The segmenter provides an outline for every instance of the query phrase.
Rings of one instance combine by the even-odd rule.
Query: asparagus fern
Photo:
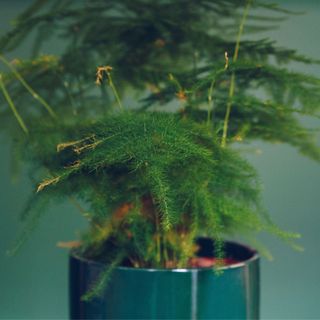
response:
[[[232,147],[232,142],[258,139],[288,143],[315,160],[320,160],[320,155],[313,130],[304,127],[300,115],[319,117],[320,78],[292,71],[287,67],[290,62],[310,64],[319,62],[289,49],[281,48],[268,39],[252,40],[244,34],[269,30],[291,13],[276,6],[258,1],[208,0],[152,1],[140,0],[75,2],[38,0],[17,19],[15,28],[0,40],[1,61],[10,69],[0,77],[5,100],[1,104],[1,124],[18,140],[17,144],[23,159],[32,162],[34,176],[41,180],[23,215],[27,225],[16,249],[24,242],[41,216],[43,205],[62,197],[72,201],[88,220],[89,230],[82,235],[80,250],[86,257],[98,259],[109,265],[101,281],[85,298],[91,298],[99,292],[116,263],[126,262],[135,267],[185,267],[196,251],[194,240],[200,234],[212,237],[220,244],[217,255],[223,255],[222,238],[241,233],[254,236],[263,231],[271,233],[290,243],[299,235],[281,231],[261,208],[259,182],[255,171]],[[31,60],[9,62],[2,56],[17,47],[31,30],[37,31]],[[44,35],[48,33],[65,37],[64,48],[59,56],[39,55],[42,44],[49,40]],[[94,83],[93,68],[106,62],[112,66],[99,67],[97,73],[98,88]],[[134,106],[124,101],[133,91],[137,98]]]

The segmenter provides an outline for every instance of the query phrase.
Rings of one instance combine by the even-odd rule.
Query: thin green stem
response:
[[[208,93],[208,106],[207,121],[207,125],[210,126],[211,118],[212,109],[213,109],[212,103],[212,99],[214,87],[216,80],[216,78],[215,77],[211,83]]]
[[[169,79],[176,87],[178,91],[178,92],[183,91],[183,89],[179,81],[175,78],[173,74],[170,73],[169,75]]]
[[[208,106],[207,121],[207,125],[210,126],[212,110],[213,110],[212,102],[213,100],[213,95],[216,81],[219,76],[225,72],[228,68],[229,61],[228,54],[229,53],[225,52],[225,64],[224,68],[219,70],[215,73],[209,89],[208,92]]]
[[[1,73],[0,76],[0,88],[3,93],[4,96],[11,109],[12,110],[14,115],[22,129],[26,134],[28,134],[28,130],[23,120],[19,114],[8,92],[6,89]]]
[[[91,286],[91,287],[81,298],[82,301],[90,301],[92,298],[97,297],[102,294],[103,291],[106,287],[111,277],[111,275],[115,268],[120,265],[125,255],[125,251],[119,251],[113,258],[111,263],[105,267],[105,268],[99,276],[95,283]]]
[[[59,73],[61,72],[57,72],[56,74],[58,78],[62,84],[63,86],[68,99],[71,107],[72,108],[74,113],[76,113],[76,105],[73,97],[70,91],[70,85],[68,81],[64,80],[62,74]]]
[[[41,103],[39,104],[42,104],[48,112],[53,118],[56,118],[56,115],[53,110],[47,102],[38,94],[34,91],[31,87],[23,78],[20,74],[4,57],[5,56],[0,55],[0,61],[2,61],[11,71],[14,75],[27,90],[32,96],[35,99]]]
[[[166,269],[167,266],[167,263],[169,260],[168,252],[167,247],[167,242],[165,237],[165,233],[163,233],[163,238],[162,236],[163,242],[162,240],[163,250],[163,265]]]
[[[169,76],[169,80],[174,84],[177,89],[176,96],[180,101],[181,107],[183,109],[184,104],[187,98],[186,93],[186,92],[183,88],[178,80],[170,72]]]
[[[225,147],[227,138],[228,128],[228,124],[229,122],[232,105],[232,99],[234,95],[235,89],[235,73],[233,72],[231,76],[230,85],[229,89],[228,100],[225,117],[224,119],[223,132],[221,144],[222,147]],[[243,32],[245,23],[251,6],[252,0],[247,0],[243,15],[240,23],[237,37],[236,42],[235,49],[232,62],[234,63],[237,61],[239,53],[241,39]]]
[[[223,132],[221,144],[222,147],[225,147],[227,138],[228,126],[229,121],[230,117],[231,110],[232,104],[231,100],[234,94],[235,84],[235,75],[236,74],[232,73],[231,78],[229,91],[227,107],[225,117],[224,119]]]
[[[115,86],[112,79],[111,73],[108,71],[106,71],[106,72],[108,79],[109,84],[113,92],[120,110],[124,109],[123,108],[119,95]]]
[[[161,247],[160,230],[160,225],[158,213],[155,210],[155,217],[156,231],[156,235],[157,253],[156,260],[158,265],[160,265],[161,259]]]

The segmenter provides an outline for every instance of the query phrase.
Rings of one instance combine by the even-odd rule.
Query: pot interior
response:
[[[244,262],[251,259],[257,255],[257,252],[249,247],[238,243],[229,241],[225,241],[223,246],[224,254],[225,258],[233,260],[240,262]],[[199,237],[196,242],[199,247],[197,254],[198,257],[214,257],[215,248],[215,244],[213,240],[209,238]]]

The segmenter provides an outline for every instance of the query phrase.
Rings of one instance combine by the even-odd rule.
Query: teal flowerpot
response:
[[[70,253],[70,319],[77,319],[224,319],[259,319],[259,257],[257,252],[245,246],[232,242],[226,242],[225,248],[226,256],[240,262],[231,265],[222,267],[223,273],[219,275],[210,268],[176,269],[141,269],[126,267],[117,267],[103,295],[88,302],[81,301],[81,297],[91,286],[104,268],[102,264],[81,258],[74,253]],[[198,255],[202,257],[211,257],[213,252],[213,242],[205,237],[198,240],[201,249]]]

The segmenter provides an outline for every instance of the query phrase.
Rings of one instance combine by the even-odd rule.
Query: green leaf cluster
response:
[[[260,213],[259,196],[259,185],[254,169],[235,152],[227,148],[222,148],[206,127],[189,120],[181,119],[175,114],[152,112],[123,112],[107,117],[97,122],[50,127],[46,126],[30,132],[28,150],[24,151],[36,167],[44,168],[51,174],[38,186],[34,201],[28,213],[31,223],[39,213],[32,210],[43,200],[64,197],[70,198],[85,206],[85,216],[90,223],[90,231],[83,235],[82,249],[86,256],[103,259],[110,246],[125,252],[132,265],[142,267],[186,267],[189,261],[195,253],[194,238],[200,234],[209,236],[218,240],[231,233],[242,231],[246,233],[256,233],[264,230],[280,235],[280,231]],[[37,137],[43,133],[47,134],[45,141]],[[283,233],[282,236],[289,239],[292,235]]]

